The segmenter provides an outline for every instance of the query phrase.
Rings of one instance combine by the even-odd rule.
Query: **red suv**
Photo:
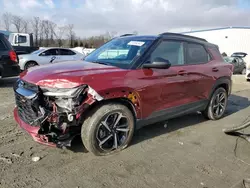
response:
[[[220,119],[224,114],[227,104],[228,97],[231,92],[231,79],[233,68],[231,64],[225,63],[216,45],[209,43],[204,39],[173,33],[164,33],[157,36],[143,36],[127,35],[112,39],[86,57],[85,61],[65,62],[33,68],[22,73],[14,88],[16,100],[16,107],[14,111],[15,118],[19,125],[29,133],[37,142],[53,146],[62,147],[70,146],[72,139],[77,135],[81,135],[83,143],[87,150],[97,155],[105,155],[122,150],[129,144],[133,136],[134,130],[143,126],[199,111],[207,118],[213,120]]]

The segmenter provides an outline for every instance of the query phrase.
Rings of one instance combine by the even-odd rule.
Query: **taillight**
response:
[[[17,62],[17,56],[15,51],[11,50],[10,52],[9,50],[9,55],[11,60]]]

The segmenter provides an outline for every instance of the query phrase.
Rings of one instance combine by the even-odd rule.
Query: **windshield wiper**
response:
[[[93,61],[93,63],[95,63],[105,65],[110,65],[108,63],[97,61]]]

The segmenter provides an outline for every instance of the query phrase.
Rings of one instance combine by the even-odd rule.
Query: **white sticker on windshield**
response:
[[[145,44],[145,42],[137,41],[131,41],[127,44],[129,45],[136,46],[141,46]]]

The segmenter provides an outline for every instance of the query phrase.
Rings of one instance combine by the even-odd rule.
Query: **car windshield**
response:
[[[103,64],[107,65],[116,66],[120,68],[128,69],[137,58],[140,57],[153,41],[152,39],[143,39],[139,37],[125,37],[121,38],[117,38],[110,41],[94,51],[85,58],[85,61],[90,62]]]
[[[37,50],[31,53],[32,54],[37,54],[43,51],[44,51],[44,49],[41,49]]]

